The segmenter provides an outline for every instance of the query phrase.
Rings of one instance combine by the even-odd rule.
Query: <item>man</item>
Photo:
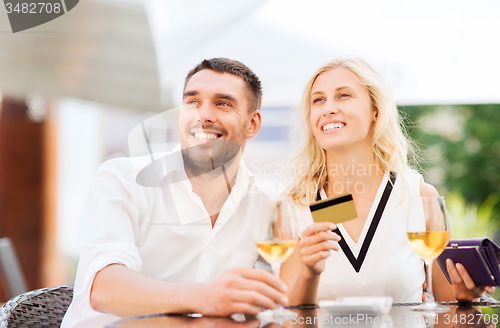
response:
[[[235,313],[257,314],[262,307],[272,308],[288,302],[286,295],[288,288],[284,283],[267,272],[253,269],[257,254],[253,238],[259,228],[258,218],[265,216],[269,208],[268,198],[253,183],[253,179],[240,161],[247,140],[258,134],[261,124],[260,106],[262,93],[259,78],[242,63],[224,58],[214,58],[202,62],[189,73],[184,86],[183,105],[179,119],[181,150],[148,165],[136,176],[133,169],[145,159],[124,158],[108,161],[102,165],[96,175],[82,214],[80,230],[81,256],[76,279],[74,299],[64,319],[62,327],[97,327],[122,317],[148,313],[169,312],[196,312],[208,315],[229,315]]]

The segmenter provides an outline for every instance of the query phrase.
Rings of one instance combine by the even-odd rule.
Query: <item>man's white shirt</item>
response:
[[[123,158],[110,160],[101,165],[96,174],[83,210],[80,223],[80,257],[75,284],[73,301],[65,316],[62,327],[102,327],[120,317],[94,311],[90,304],[90,291],[96,273],[110,264],[118,263],[151,277],[170,282],[206,282],[215,279],[233,266],[252,267],[258,256],[254,241],[262,218],[270,214],[271,199],[254,184],[254,178],[244,166],[240,164],[234,185],[222,208],[213,229],[209,216],[199,196],[193,192],[191,184],[184,172],[181,151],[169,154],[169,165],[157,187],[144,187],[136,182],[137,168],[147,164],[144,158]]]

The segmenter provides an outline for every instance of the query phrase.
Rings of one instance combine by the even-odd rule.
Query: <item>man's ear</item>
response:
[[[246,131],[245,135],[245,139],[249,139],[252,138],[257,135],[260,130],[261,124],[262,123],[261,118],[261,114],[260,110],[254,110],[253,112],[249,114],[250,123]]]

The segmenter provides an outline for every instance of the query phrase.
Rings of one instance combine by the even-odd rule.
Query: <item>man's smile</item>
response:
[[[191,133],[191,134],[194,138],[196,141],[200,141],[204,142],[218,139],[223,136],[219,133],[201,132],[193,132],[195,133]]]

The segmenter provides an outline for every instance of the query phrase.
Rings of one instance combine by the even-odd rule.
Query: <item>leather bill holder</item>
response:
[[[499,266],[500,250],[499,246],[487,238],[474,238],[472,239],[463,239],[449,240],[448,244],[444,251],[437,259],[442,270],[449,282],[451,282],[446,265],[446,259],[450,258],[455,263],[461,263],[465,268],[477,286],[500,286],[500,273]]]

